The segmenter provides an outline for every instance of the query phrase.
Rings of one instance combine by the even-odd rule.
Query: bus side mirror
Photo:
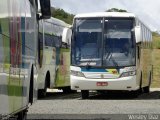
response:
[[[136,43],[138,43],[142,42],[141,35],[141,27],[139,26],[135,26],[135,30],[133,31],[135,31],[135,35]]]
[[[40,18],[43,19],[49,19],[51,16],[51,7],[50,0],[40,0],[41,11],[42,15]]]
[[[62,36],[62,42],[67,43],[69,46],[71,43],[72,30],[69,28],[64,28]]]

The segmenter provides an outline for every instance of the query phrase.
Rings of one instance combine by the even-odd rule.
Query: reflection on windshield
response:
[[[101,20],[77,20],[76,23],[77,24],[76,31],[77,31],[75,37],[74,46],[72,50],[73,52],[72,56],[73,58],[72,60],[74,64],[81,66],[91,65],[92,66],[101,66],[102,64],[102,59],[101,61],[102,54],[101,50],[102,32],[102,24]]]
[[[94,19],[78,19],[75,21],[76,25],[74,28],[74,35],[72,43],[72,65],[83,66],[87,66],[108,67],[113,67],[130,66],[135,65],[135,43],[133,39],[133,35],[131,31],[133,27],[133,20],[131,19],[122,19],[124,20],[118,19],[106,19],[104,22],[104,30],[102,29],[103,27],[103,21],[101,17],[101,19],[96,18]]]
[[[103,64],[106,66],[127,66],[134,65],[135,63],[135,45],[133,41],[132,33],[131,31],[133,26],[132,20],[106,20],[105,23],[104,44],[105,46],[103,61]]]

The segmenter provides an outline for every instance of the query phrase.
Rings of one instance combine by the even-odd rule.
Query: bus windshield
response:
[[[103,60],[104,66],[116,66],[114,65],[121,66],[130,66],[135,65],[135,43],[133,39],[132,29],[133,27],[133,20],[123,19],[105,19],[104,28],[104,47]]]
[[[116,67],[131,66],[135,65],[135,41],[133,38],[133,31],[132,33],[133,25],[133,19],[117,18],[94,18],[90,19],[77,19],[75,20],[75,24],[73,32],[72,49],[72,65],[81,66],[86,66],[107,67]]]

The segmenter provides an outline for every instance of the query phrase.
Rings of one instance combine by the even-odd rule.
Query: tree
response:
[[[57,8],[59,9],[57,9],[53,7],[51,9],[52,13],[52,17],[59,19],[69,24],[72,24],[73,19],[74,15],[72,14],[70,14],[66,12],[62,9]]]
[[[114,8],[113,8],[106,10],[106,12],[128,12],[126,10]]]

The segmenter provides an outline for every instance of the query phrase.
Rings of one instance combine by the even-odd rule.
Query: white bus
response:
[[[74,20],[72,37],[71,46],[71,89],[76,90],[81,90],[82,98],[88,98],[89,94],[89,90],[117,90],[136,91],[142,90],[148,93],[151,84],[152,74],[152,64],[151,60],[152,56],[152,34],[149,28],[144,25],[134,14],[130,13],[108,12],[102,12],[98,13],[90,13],[75,15]]]
[[[51,14],[50,9],[50,1],[48,0],[1,0],[0,3],[0,120],[12,118],[11,119],[17,118],[19,120],[26,119],[26,113],[29,106],[31,104],[36,100],[37,94],[37,72],[39,67],[38,60],[38,30],[37,28],[39,19],[50,18]],[[41,6],[41,15],[43,16],[38,15],[38,6]]]
[[[70,86],[70,69],[69,71],[70,65],[70,55],[69,42],[71,38],[71,32],[70,25],[69,25],[64,22],[60,20],[55,18],[50,18],[52,19],[44,20],[40,21],[39,33],[39,37],[40,45],[39,43],[40,59],[39,57],[40,65],[40,69],[38,75],[38,93],[39,97],[45,97],[47,88],[54,88],[63,89],[64,92],[67,92],[69,90]]]

